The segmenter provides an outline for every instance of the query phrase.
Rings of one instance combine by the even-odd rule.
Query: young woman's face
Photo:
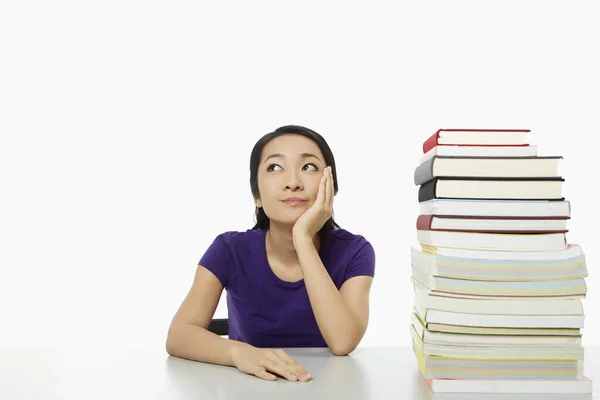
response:
[[[255,199],[256,206],[262,208],[270,220],[285,224],[293,224],[315,201],[323,171],[326,166],[324,158],[317,144],[309,138],[300,135],[286,134],[275,138],[268,142],[263,149],[257,177],[260,195],[260,199]]]

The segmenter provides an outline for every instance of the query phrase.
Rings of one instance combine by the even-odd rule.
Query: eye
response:
[[[310,166],[312,166],[314,171],[318,171],[318,169],[316,165],[312,163],[309,163],[304,165],[303,170],[307,170],[306,168]]]
[[[274,170],[275,168],[276,167],[277,167],[281,169],[281,167],[279,165],[275,164],[271,164],[267,167],[267,171],[269,171],[269,172]]]

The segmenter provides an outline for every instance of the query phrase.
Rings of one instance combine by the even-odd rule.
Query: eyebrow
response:
[[[270,155],[263,161],[265,162],[270,159],[273,158],[280,158],[284,159],[286,158],[285,155],[284,155],[280,153],[274,153]],[[299,155],[303,158],[311,158],[309,157],[315,158],[320,161],[322,162],[322,161],[319,157],[314,154],[310,153],[302,153]]]

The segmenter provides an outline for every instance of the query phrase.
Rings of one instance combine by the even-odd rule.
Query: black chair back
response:
[[[228,336],[228,319],[226,318],[222,318],[220,319],[212,319],[210,324],[209,325],[208,330],[220,336]]]

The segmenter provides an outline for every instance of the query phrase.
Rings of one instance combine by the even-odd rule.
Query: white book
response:
[[[587,294],[587,286],[585,278],[580,278],[560,280],[532,281],[481,281],[466,279],[459,279],[434,276],[426,273],[411,265],[412,274],[412,278],[418,281],[423,285],[432,290],[433,293],[441,292],[458,293],[470,295],[493,296],[515,296],[519,297],[532,296],[542,296],[546,297],[559,296],[570,296],[583,294]]]
[[[426,289],[415,284],[413,288],[415,294],[414,299],[414,306],[420,315],[425,315],[427,311],[433,309],[443,311],[471,314],[523,315],[584,315],[584,310],[582,302],[580,298],[567,299],[558,298],[528,299],[527,300],[507,298],[503,299],[478,299],[447,297],[431,293]]]
[[[430,379],[426,381],[432,392],[439,393],[459,393],[462,395],[456,398],[466,400],[463,394],[469,393],[486,394],[591,394],[593,391],[593,381],[585,376],[577,380],[496,380],[474,379]],[[565,396],[563,400],[578,400],[580,397]],[[486,397],[477,396],[477,400],[486,400]],[[536,400],[543,399],[537,397],[533,398],[527,397],[527,399]],[[553,400],[558,400],[558,397],[549,397]],[[518,400],[514,396],[510,399]]]
[[[557,216],[564,217],[570,216],[571,212],[570,202],[567,200],[484,200],[462,199],[432,199],[419,203],[419,215],[428,215],[432,214],[443,215],[480,216],[512,216],[535,217]]]
[[[514,346],[527,347],[536,346],[568,348],[582,346],[582,335],[544,335],[544,331],[538,334],[520,334],[516,333],[498,334],[473,333],[469,334],[462,333],[433,331],[425,328],[417,313],[413,312],[411,315],[411,324],[424,344],[476,346]]]
[[[483,327],[512,328],[584,328],[585,315],[541,315],[537,316],[517,315],[504,315],[472,314],[460,313],[437,310],[427,310],[426,315],[419,315],[425,324],[434,323],[450,325]],[[418,309],[414,308],[414,311],[418,313]]]
[[[568,231],[568,218],[554,219],[540,218],[536,219],[532,218],[510,218],[506,217],[494,218],[485,217],[467,218],[460,216],[444,216],[435,214],[428,216],[420,216],[418,223],[422,219],[428,222],[431,230],[458,231],[488,232],[493,233],[521,233],[525,232],[534,233],[559,233]]]
[[[443,177],[433,179],[421,185],[419,189],[418,200],[425,201],[434,198],[469,199],[503,200],[507,199],[518,200],[565,200],[562,193],[564,178],[549,178],[541,180],[514,179],[498,178],[476,179],[466,177],[458,178]]]
[[[572,253],[572,257],[554,260],[550,259],[534,260],[506,260],[490,258],[455,257],[431,254],[411,245],[411,265],[431,275],[450,278],[480,280],[513,281],[523,281],[560,280],[584,277],[588,276],[586,261],[584,255],[580,252],[575,251],[571,252],[563,251],[563,256]]]
[[[538,155],[538,146],[534,145],[524,146],[474,146],[444,145],[437,145],[421,156],[419,162],[421,163],[435,156],[458,156],[491,157],[532,157]]]
[[[523,251],[517,252],[492,250],[488,249],[478,249],[456,248],[433,245],[427,245],[420,242],[420,246],[424,252],[435,255],[450,257],[475,259],[496,260],[528,260],[532,261],[553,260],[565,260],[581,256],[583,255],[583,250],[578,244],[567,244],[567,247],[558,250],[546,251]],[[412,247],[419,247],[413,243]]]
[[[477,232],[457,232],[425,230],[417,230],[417,239],[419,243],[430,246],[483,250],[516,251],[555,251],[567,249],[566,235],[562,233],[532,234],[481,233]]]
[[[517,359],[521,361],[528,360],[535,362],[542,360],[571,359],[584,360],[584,349],[581,345],[577,346],[545,346],[541,345],[533,346],[524,346],[515,344],[502,346],[482,344],[442,344],[427,342],[423,342],[416,331],[414,326],[411,325],[410,332],[414,340],[418,341],[422,354],[435,357],[458,358],[466,358],[484,360],[513,360]]]
[[[459,292],[441,291],[437,289],[433,289],[428,287],[422,282],[415,278],[415,276],[411,276],[411,280],[414,285],[424,288],[428,293],[443,297],[465,299],[496,300],[504,300],[508,299],[519,300],[528,300],[533,299],[542,301],[546,300],[567,299],[585,299],[587,296],[587,289],[583,292],[568,294],[560,294],[554,293],[551,295],[540,294],[533,296],[531,294],[515,293],[509,296],[505,295],[486,293],[479,294],[473,293],[468,293],[464,291]]]

